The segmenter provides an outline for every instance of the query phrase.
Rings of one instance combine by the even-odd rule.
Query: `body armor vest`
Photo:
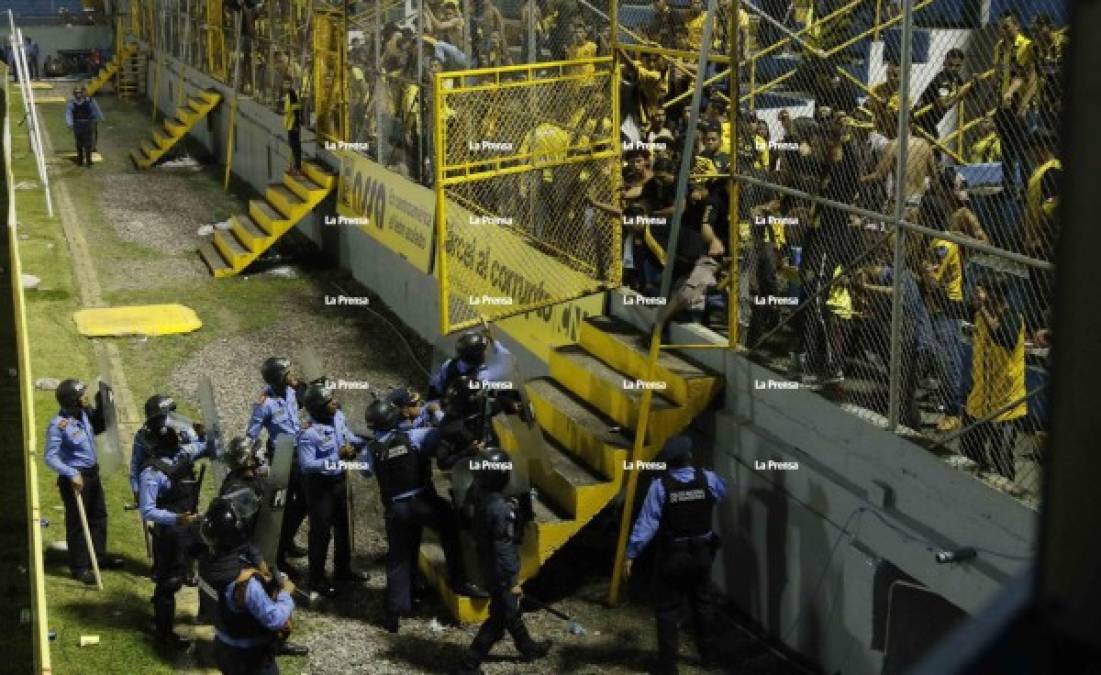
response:
[[[392,503],[394,497],[410,491],[426,487],[431,482],[431,469],[430,460],[416,451],[408,435],[403,432],[395,432],[387,441],[371,444],[375,460],[375,467],[383,503],[388,506]]]
[[[231,609],[225,596],[226,588],[238,578],[242,571],[255,567],[246,545],[203,561],[200,570],[201,577],[217,594],[218,610],[215,614],[214,621],[215,628],[233,639],[253,639],[267,636],[275,639],[276,633],[268,630],[243,607],[237,611]],[[265,591],[271,595],[270,589],[265,586]],[[257,580],[262,582],[261,577],[256,576]]]
[[[697,467],[694,471],[693,479],[686,483],[681,483],[668,474],[661,477],[666,496],[661,523],[662,535],[668,540],[673,540],[704,536],[711,532],[713,506],[715,502],[708,487],[705,472]]]

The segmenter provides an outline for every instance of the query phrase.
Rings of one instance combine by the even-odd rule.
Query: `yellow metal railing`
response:
[[[3,139],[4,155],[2,159],[8,200],[7,227],[11,260],[9,264],[13,294],[13,304],[16,323],[15,329],[18,355],[19,388],[22,411],[24,480],[26,488],[26,505],[28,553],[28,570],[31,606],[35,672],[45,674],[52,673],[47,623],[47,607],[44,584],[43,540],[41,530],[42,515],[39,498],[37,468],[38,457],[30,363],[30,348],[26,328],[26,308],[23,290],[15,205],[14,179],[11,161],[11,140],[9,108],[8,70],[0,64],[0,76],[4,81]]]

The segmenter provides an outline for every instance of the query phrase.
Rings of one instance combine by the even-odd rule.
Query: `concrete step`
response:
[[[148,168],[153,162],[147,158],[141,150],[137,149],[132,149],[129,154],[136,167],[140,169]]]
[[[308,204],[292,192],[285,186],[281,184],[273,184],[268,186],[265,196],[269,203],[291,222],[296,222],[301,219],[310,208]]]
[[[314,181],[307,176],[295,176],[288,173],[284,173],[283,178],[283,183],[287,188],[304,202],[316,204],[329,192],[329,188],[319,184]]]
[[[547,437],[551,438],[580,462],[610,482],[618,482],[622,476],[623,462],[627,459],[632,443],[629,437],[617,430],[618,423],[604,415],[574,395],[557,382],[549,378],[540,378],[527,382],[526,391],[535,411],[536,419]]]
[[[196,96],[206,102],[211,108],[220,102],[222,97],[217,91],[204,89],[196,92]]]
[[[177,139],[170,136],[158,129],[154,129],[153,134],[153,140],[156,145],[163,150],[166,150],[176,143]]]
[[[582,325],[579,341],[584,349],[615,369],[635,379],[643,379],[647,377],[649,337],[627,322],[611,317],[588,318]],[[677,403],[702,409],[718,391],[721,385],[720,378],[669,350],[662,350],[657,361],[655,373],[651,379],[665,382],[667,387],[661,394]]]
[[[236,214],[231,217],[230,222],[232,226],[231,230],[238,240],[251,252],[257,254],[266,249],[271,244],[270,237],[246,214]]]
[[[153,143],[148,140],[142,140],[140,144],[140,148],[145,157],[152,162],[155,162],[164,152],[161,148],[153,146]]]
[[[315,162],[305,161],[303,164],[303,170],[307,177],[315,183],[326,188],[333,188],[336,184],[336,176],[324,166]]]
[[[249,205],[248,216],[264,231],[273,236],[277,236],[286,230],[289,221],[273,207],[270,203],[265,200],[250,200]]]
[[[216,230],[213,241],[214,245],[225,260],[236,272],[241,271],[251,260],[254,256],[239,242],[231,231],[227,230]]]
[[[199,251],[201,257],[211,271],[214,278],[232,275],[234,272],[233,268],[225,261],[212,242],[205,242],[200,246]]]
[[[551,352],[549,363],[550,375],[565,387],[624,427],[635,429],[638,421],[643,390],[628,387],[636,384],[636,379],[613,368],[579,346],[559,347]],[[680,406],[665,396],[663,391],[654,390],[646,438],[647,444],[659,447],[669,438],[687,426],[695,414],[685,406]]]

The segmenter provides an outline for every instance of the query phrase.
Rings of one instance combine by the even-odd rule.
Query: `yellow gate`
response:
[[[315,8],[313,16],[313,109],[316,115],[315,126],[318,137],[334,141],[342,141],[347,139],[346,71],[344,67],[347,43],[343,13],[337,10]]]
[[[436,74],[430,100],[435,130],[427,140],[434,158],[437,242],[436,273],[439,281],[441,330],[445,334],[487,321],[536,310],[620,284],[621,275],[621,221],[590,203],[613,204],[619,179],[618,80],[610,57]]]

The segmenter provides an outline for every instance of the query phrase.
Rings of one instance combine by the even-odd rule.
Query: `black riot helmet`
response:
[[[455,379],[448,385],[443,398],[443,407],[446,413],[459,417],[466,417],[483,411],[484,403],[483,392],[475,386],[476,380],[464,375]]]
[[[144,410],[146,418],[148,419],[159,413],[165,414],[176,411],[176,403],[171,397],[159,394],[155,394],[148,399],[144,405]]]
[[[262,377],[266,383],[274,388],[281,388],[285,386],[291,369],[291,362],[289,358],[285,357],[270,357],[264,361],[260,369]]]
[[[144,430],[145,444],[154,456],[160,457],[173,456],[181,446],[186,435],[193,425],[188,419],[175,413],[159,413],[145,421]]]
[[[485,360],[485,354],[490,342],[484,333],[477,331],[466,331],[458,340],[456,344],[456,353],[459,359],[471,365],[481,365]]]
[[[199,532],[204,540],[214,551],[229,551],[247,542],[249,519],[256,513],[255,494],[246,488],[215,498],[211,503],[203,517]],[[253,504],[252,513],[248,513],[250,500]]]
[[[303,398],[303,405],[312,418],[320,422],[326,423],[332,420],[333,414],[329,408],[330,404],[333,400],[333,390],[325,383],[313,383],[307,389]]]
[[[376,399],[365,409],[365,421],[375,432],[380,433],[388,431],[397,427],[401,417],[401,412],[398,406],[386,399]]]
[[[512,467],[512,460],[508,453],[497,447],[491,446],[475,457],[469,460],[469,466],[476,482],[485,490],[491,492],[499,492],[504,490],[509,483]]]
[[[55,397],[59,404],[63,409],[76,410],[83,407],[82,399],[85,395],[87,388],[85,384],[78,380],[70,378],[62,381],[58,386],[55,392]]]
[[[235,471],[259,466],[260,462],[256,445],[246,437],[236,436],[228,443],[223,458],[226,465],[230,471]]]

